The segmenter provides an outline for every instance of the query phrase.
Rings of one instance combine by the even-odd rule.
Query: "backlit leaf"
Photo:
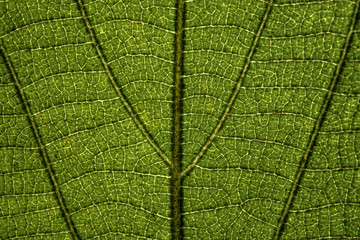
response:
[[[121,1],[107,0],[1,0],[0,8],[0,239],[342,239],[360,239],[360,45],[359,0],[219,0],[156,1],[128,0]]]

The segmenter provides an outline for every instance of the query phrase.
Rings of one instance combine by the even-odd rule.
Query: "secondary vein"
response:
[[[182,232],[181,197],[181,178],[180,174],[181,170],[181,159],[182,161],[181,146],[182,135],[181,126],[182,100],[182,85],[183,63],[183,50],[184,52],[183,38],[184,28],[185,0],[178,0],[176,9],[175,36],[175,55],[174,78],[174,99],[173,122],[172,156],[173,156],[172,162],[171,179],[171,196],[172,218],[172,235],[173,239],[178,240],[182,238]]]
[[[11,74],[11,76],[14,82],[19,96],[21,100],[22,104],[25,109],[27,117],[34,135],[39,146],[39,149],[45,166],[54,189],[55,195],[66,222],[72,236],[76,240],[80,239],[74,224],[68,211],[65,204],[59,185],[57,181],[48,156],[45,146],[41,137],[34,117],[32,113],[24,91],[16,74],[15,69],[5,48],[1,37],[0,40],[0,49],[3,57],[6,63],[6,65]]]
[[[133,108],[127,100],[125,96],[122,92],[116,80],[116,78],[107,61],[101,49],[100,44],[97,38],[86,13],[85,6],[82,0],[76,0],[77,5],[84,21],[86,28],[90,36],[93,45],[100,59],[109,79],[111,84],[115,90],[118,96],[124,105],[126,109],[137,126],[143,135],[163,160],[170,166],[173,165],[169,159],[153,139],[143,124]]]
[[[197,163],[202,157],[210,146],[224,123],[230,111],[241,88],[246,75],[251,63],[252,58],[255,52],[255,50],[259,41],[266,22],[271,11],[273,4],[273,0],[266,4],[268,4],[265,12],[256,34],[253,41],[252,45],[247,55],[245,64],[243,68],[240,76],[237,82],[237,84],[224,111],[218,123],[213,131],[207,141],[193,160],[180,175],[182,177],[186,175]]]
[[[342,52],[335,71],[328,91],[316,121],[305,152],[301,161],[293,183],[290,190],[289,195],[286,201],[279,221],[273,238],[275,240],[279,239],[282,233],[283,229],[285,223],[291,207],[292,202],[295,196],[300,182],[302,178],[308,162],[316,142],[321,127],[325,119],[326,113],[328,109],[337,83],[340,76],[345,63],[345,59],[349,48],[356,23],[357,16],[359,12],[360,0],[358,0],[355,6],[354,11],[349,29],[343,48]]]

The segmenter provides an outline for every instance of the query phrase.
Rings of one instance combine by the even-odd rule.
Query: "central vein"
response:
[[[176,17],[175,28],[176,32],[175,39],[175,48],[174,85],[173,131],[172,148],[172,154],[171,185],[172,222],[172,236],[174,240],[181,239],[182,232],[181,201],[181,178],[180,174],[181,170],[181,161],[182,157],[181,152],[181,124],[182,102],[182,85],[183,63],[183,42],[184,20],[184,0],[178,0],[176,8]]]

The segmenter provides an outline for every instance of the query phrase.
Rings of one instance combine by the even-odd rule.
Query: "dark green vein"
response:
[[[100,59],[109,79],[111,84],[115,90],[118,96],[124,105],[126,109],[137,126],[143,135],[163,160],[170,166],[173,165],[169,159],[153,139],[143,124],[133,108],[127,100],[125,96],[122,92],[120,87],[117,82],[116,78],[106,59],[105,55],[103,53],[99,42],[92,27],[86,11],[85,6],[82,0],[76,0],[77,5],[82,16],[82,18],[85,24],[86,29],[90,35],[91,41]]]
[[[329,89],[326,96],[321,108],[320,112],[317,118],[308,143],[307,148],[301,160],[300,165],[296,174],[295,179],[292,185],[290,190],[289,195],[286,201],[274,235],[273,239],[276,240],[280,238],[283,231],[284,225],[287,219],[292,203],[295,196],[308,162],[310,158],[322,125],[323,123],[333,95],[334,94],[334,90],[344,67],[346,55],[350,46],[351,41],[354,30],[356,23],[357,16],[359,11],[360,4],[360,0],[358,0],[355,6],[354,11],[349,29],[343,48],[342,52],[332,79],[330,85]]]
[[[7,67],[11,74],[11,77],[15,83],[16,89],[23,106],[25,109],[29,123],[33,132],[39,147],[40,152],[51,182],[54,189],[55,195],[61,210],[69,229],[73,239],[80,239],[74,224],[71,219],[71,217],[67,209],[58,183],[55,176],[54,171],[51,166],[49,158],[43,142],[39,132],[38,127],[35,121],[35,119],[32,113],[24,91],[21,85],[11,61],[9,56],[3,44],[2,38],[0,38],[0,47],[1,53],[3,57]]]
[[[174,98],[173,121],[172,155],[171,184],[171,200],[172,220],[171,224],[172,232],[172,237],[174,240],[178,240],[182,238],[182,233],[181,194],[182,196],[181,187],[181,178],[180,174],[181,170],[181,162],[182,158],[181,149],[182,134],[181,130],[182,128],[181,124],[182,104],[182,85],[183,63],[184,40],[183,39],[184,34],[185,10],[185,0],[178,0],[176,5],[175,38],[175,54],[174,77]]]
[[[237,84],[224,111],[214,130],[213,131],[207,141],[193,160],[180,175],[182,177],[186,175],[197,163],[202,157],[210,146],[217,135],[230,111],[241,88],[246,75],[251,63],[252,58],[255,52],[255,50],[259,41],[266,22],[271,11],[273,4],[273,0],[267,3],[267,7],[264,13],[261,23],[260,23],[252,44],[247,55],[245,63],[240,76],[237,82]]]

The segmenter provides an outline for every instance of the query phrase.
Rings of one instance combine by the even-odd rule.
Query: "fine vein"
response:
[[[251,63],[251,60],[255,52],[258,42],[259,41],[266,22],[271,11],[273,4],[273,0],[266,4],[268,4],[265,12],[256,34],[253,41],[252,45],[247,55],[245,64],[243,68],[240,76],[237,82],[237,84],[223,113],[215,128],[210,136],[207,141],[193,160],[180,175],[182,177],[188,173],[197,163],[199,161],[210,146],[221,128],[232,107],[239,92]]]
[[[359,11],[360,4],[360,0],[358,0],[356,3],[350,26],[343,48],[342,52],[335,71],[328,91],[318,116],[311,134],[310,139],[308,143],[307,148],[300,163],[299,168],[295,176],[295,179],[290,190],[289,195],[286,201],[279,221],[273,238],[275,240],[279,239],[283,231],[284,226],[291,207],[292,202],[296,194],[298,187],[303,175],[312,152],[315,145],[318,134],[323,123],[333,95],[337,83],[340,76],[345,63],[345,59],[349,48],[356,23],[357,15]]]
[[[49,157],[45,148],[45,146],[39,132],[38,127],[35,121],[35,119],[32,113],[24,91],[16,74],[15,69],[5,48],[3,44],[2,38],[0,38],[0,49],[2,53],[3,57],[10,72],[12,78],[15,83],[15,85],[23,106],[25,108],[27,117],[39,147],[40,152],[51,182],[54,189],[55,195],[68,227],[73,238],[77,240],[80,239],[74,224],[69,213],[67,209],[58,183],[55,176],[54,171],[50,163]]]
[[[184,0],[177,0],[176,12],[175,31],[176,32],[175,39],[176,44],[175,48],[174,85],[174,103],[173,122],[172,157],[171,190],[172,223],[171,225],[172,229],[172,236],[174,240],[178,240],[182,238],[182,233],[181,198],[181,175],[180,177],[182,156],[181,153],[181,124],[182,102],[182,95],[181,97],[183,66],[183,34],[185,17],[184,19],[185,5]]]
[[[109,79],[111,84],[115,90],[119,98],[120,98],[126,109],[129,113],[131,117],[141,132],[145,137],[150,144],[164,161],[170,166],[173,165],[169,159],[152,138],[148,131],[146,129],[141,121],[135,111],[127,100],[125,96],[122,92],[116,80],[116,78],[107,61],[101,49],[100,44],[91,25],[90,21],[88,18],[83,1],[81,0],[76,0],[78,7],[80,11],[93,45],[100,59]]]

